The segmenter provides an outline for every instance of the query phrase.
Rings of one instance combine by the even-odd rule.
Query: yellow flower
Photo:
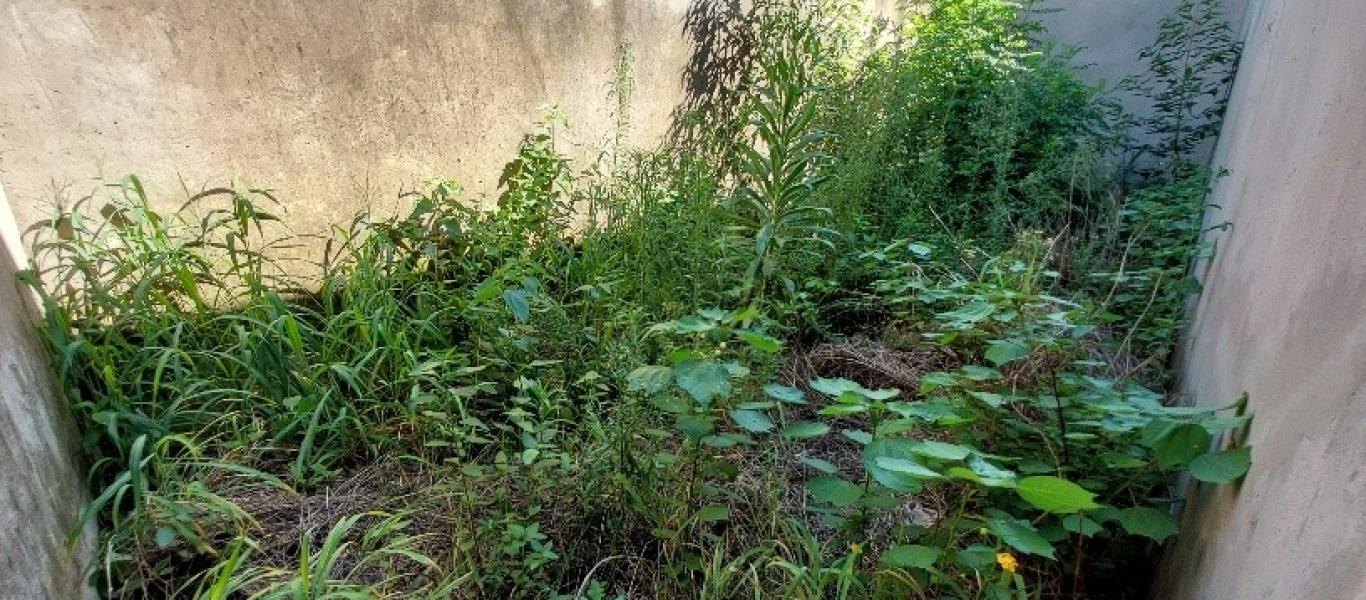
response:
[[[996,559],[1001,568],[1005,571],[1011,573],[1016,573],[1018,566],[1018,561],[1010,552],[1002,552],[997,554]]]
[[[861,544],[857,543],[849,543],[849,549],[853,554],[857,554],[861,553],[862,549]]]

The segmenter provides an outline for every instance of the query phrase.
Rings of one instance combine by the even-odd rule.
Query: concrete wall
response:
[[[90,531],[69,550],[66,542],[85,500],[83,477],[75,459],[74,431],[68,410],[55,392],[45,353],[33,331],[28,295],[19,291],[15,278],[15,258],[7,249],[15,231],[0,187],[0,245],[0,550],[0,599],[68,599],[89,595],[89,591],[82,583],[93,537]]]
[[[1139,61],[1139,53],[1157,39],[1161,20],[1174,12],[1181,0],[1042,0],[1036,5],[1039,19],[1049,29],[1050,37],[1061,43],[1080,48],[1074,63],[1085,68],[1079,72],[1084,80],[1111,88],[1127,77],[1142,74],[1145,67]],[[1139,116],[1151,116],[1152,108],[1150,100],[1111,90],[1127,111]],[[1224,0],[1224,11],[1234,31],[1242,31],[1247,0]]]
[[[572,119],[571,143],[601,148],[614,133],[610,92],[621,45],[630,44],[636,54],[632,142],[661,138],[684,91],[681,78],[694,51],[685,23],[697,13],[724,12],[730,2],[675,0],[374,0],[217,2],[140,0],[0,0],[0,174],[22,228],[46,216],[58,198],[89,194],[93,177],[137,172],[152,189],[181,201],[180,180],[193,189],[230,181],[278,189],[289,202],[289,222],[302,233],[321,232],[329,222],[343,222],[370,199],[391,203],[401,189],[412,189],[431,177],[457,176],[471,190],[490,191],[521,138],[548,103],[560,103]]]
[[[1366,599],[1366,337],[1366,34],[1366,3],[1359,0],[1258,0],[1249,6],[1247,48],[1214,162],[1231,171],[1216,187],[1211,223],[1232,221],[1233,230],[1219,237],[1217,257],[1203,275],[1206,289],[1199,302],[1184,359],[1184,386],[1200,404],[1224,403],[1247,391],[1255,417],[1250,434],[1254,462],[1242,488],[1198,486],[1191,492],[1177,544],[1168,557],[1158,598],[1239,599]]]

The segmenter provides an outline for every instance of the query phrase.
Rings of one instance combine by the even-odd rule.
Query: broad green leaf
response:
[[[651,404],[660,409],[668,413],[679,414],[688,413],[691,409],[691,404],[687,399],[674,394],[666,394],[654,397],[651,401]]]
[[[528,321],[530,316],[530,310],[529,303],[525,294],[522,290],[516,289],[503,291],[502,298],[505,305],[519,323],[524,323]]]
[[[1204,454],[1191,461],[1188,468],[1191,476],[1201,481],[1218,484],[1229,483],[1237,480],[1245,475],[1251,465],[1251,447],[1244,446],[1234,449]]]
[[[690,315],[681,318],[675,321],[675,330],[679,333],[697,333],[709,331],[715,327],[714,323],[699,318],[695,316]]]
[[[686,435],[691,439],[698,440],[710,434],[713,429],[713,424],[710,418],[698,415],[680,415],[675,422],[675,427]]]
[[[1130,534],[1146,537],[1160,543],[1177,532],[1177,525],[1167,513],[1148,507],[1134,507],[1119,511],[1117,517],[1124,530]]]
[[[1055,553],[1053,547],[1033,529],[1018,521],[1011,519],[995,518],[987,522],[988,529],[1002,540],[1006,544],[1023,553],[1036,555],[1051,559],[1055,559]]]
[[[748,331],[739,331],[735,334],[752,347],[763,352],[771,354],[778,352],[782,349],[782,343],[778,339],[764,334]]]
[[[697,360],[682,363],[674,367],[674,373],[677,384],[693,398],[700,405],[706,407],[716,398],[728,396],[731,392],[730,372],[723,364],[710,360]]]
[[[490,300],[500,295],[503,290],[501,283],[496,279],[491,277],[480,283],[475,289],[473,301],[476,304],[481,304]]]
[[[713,504],[702,507],[696,514],[696,518],[698,522],[711,522],[729,520],[731,512],[730,509],[724,505]]]
[[[862,413],[866,412],[870,409],[867,405],[859,404],[840,404],[838,405],[832,405],[825,407],[820,410],[820,414],[824,416],[831,416],[836,417]]]
[[[835,379],[823,378],[815,378],[810,383],[812,388],[821,393],[833,397],[837,397],[844,393],[848,392],[863,393],[863,388],[858,384],[850,380],[842,378]]]
[[[866,445],[872,442],[873,438],[871,434],[865,431],[850,429],[845,429],[840,432],[843,436],[853,441],[862,445]]]
[[[996,559],[997,553],[995,548],[979,544],[974,544],[958,552],[956,556],[957,561],[967,567],[977,571],[984,571],[996,564]]]
[[[1047,512],[1058,514],[1066,514],[1100,507],[1094,501],[1095,495],[1076,484],[1061,478],[1050,476],[1034,476],[1021,479],[1017,484],[1016,491],[1021,497],[1032,505]]]
[[[966,325],[974,324],[986,319],[995,311],[995,306],[986,302],[980,301],[968,304],[949,312],[941,313],[937,316]]]
[[[1195,458],[1205,453],[1209,450],[1211,439],[1209,432],[1203,426],[1187,423],[1170,428],[1165,433],[1152,447],[1156,460],[1161,467],[1170,469],[1185,465]]]
[[[916,446],[915,452],[920,455],[943,460],[961,460],[967,457],[972,451],[971,449],[960,445],[935,441],[932,440],[920,441]]]
[[[875,459],[875,464],[879,467],[895,473],[926,479],[941,479],[943,475],[910,459],[886,457],[879,457]]]
[[[748,431],[756,433],[765,433],[773,429],[774,425],[768,416],[763,413],[754,410],[740,409],[735,409],[729,413],[732,420],[742,428]]]
[[[808,404],[803,392],[796,388],[775,384],[766,384],[763,389],[768,396],[785,403],[794,404]]]
[[[992,407],[997,408],[1001,407],[1006,401],[1006,397],[999,394],[986,392],[974,391],[970,391],[969,394],[973,397]]]
[[[946,372],[936,372],[925,375],[921,378],[920,389],[920,394],[928,394],[938,389],[952,387],[956,385],[960,382],[959,376],[955,374]]]
[[[1017,360],[1027,357],[1030,353],[1030,349],[1022,343],[1011,340],[998,340],[990,342],[984,357],[998,367]]]
[[[710,320],[720,322],[728,321],[731,317],[731,312],[718,308],[706,308],[698,311],[698,315]]]
[[[729,448],[737,445],[741,442],[733,437],[727,436],[707,435],[698,441],[703,445],[715,448]]]
[[[628,391],[639,391],[651,395],[655,394],[663,390],[672,379],[673,373],[671,368],[657,365],[645,365],[636,368],[627,375]]]
[[[924,486],[922,478],[890,470],[878,465],[878,460],[884,458],[916,460],[914,450],[916,446],[914,440],[902,439],[880,439],[869,443],[865,446],[861,461],[866,471],[880,484],[895,491],[903,493],[916,493]]]
[[[793,439],[808,439],[822,436],[830,432],[830,426],[824,423],[807,421],[794,423],[787,426],[782,430],[781,434],[784,438]]]
[[[880,562],[885,565],[900,568],[916,568],[925,569],[933,566],[943,553],[940,549],[919,545],[898,545],[890,548],[881,555]]]
[[[900,390],[893,388],[882,388],[884,389],[869,390],[863,389],[861,393],[866,397],[872,400],[879,400],[883,401],[892,399],[900,395]]]
[[[1101,525],[1081,514],[1071,514],[1062,517],[1062,525],[1067,531],[1075,533],[1080,533],[1088,538],[1103,530]]]
[[[863,494],[863,490],[860,486],[838,477],[830,476],[821,476],[806,482],[806,487],[808,492],[814,500],[840,507],[849,506],[858,500]]]
[[[809,467],[826,474],[834,474],[838,472],[837,466],[830,462],[822,459],[810,457],[801,458],[801,462]]]

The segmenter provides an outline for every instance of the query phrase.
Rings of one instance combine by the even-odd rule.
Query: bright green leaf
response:
[[[830,426],[824,423],[807,421],[809,422],[798,422],[789,425],[782,430],[781,434],[784,438],[793,439],[808,439],[822,436],[830,432]]]
[[[1076,484],[1061,478],[1049,476],[1034,476],[1021,479],[1017,484],[1016,490],[1021,497],[1035,507],[1048,512],[1058,514],[1066,514],[1100,507],[1094,501],[1095,495]]]
[[[727,506],[714,504],[702,507],[696,514],[696,518],[698,522],[708,522],[723,521],[730,518],[731,511]]]
[[[778,352],[782,349],[782,343],[778,339],[764,334],[748,331],[739,331],[735,334],[752,347],[763,352],[772,354]]]

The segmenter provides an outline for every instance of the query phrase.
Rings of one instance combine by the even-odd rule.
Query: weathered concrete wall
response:
[[[70,550],[66,543],[85,500],[83,478],[75,460],[74,430],[67,408],[55,393],[45,353],[34,334],[28,297],[18,289],[15,274],[16,257],[8,251],[15,229],[6,205],[4,190],[0,188],[0,275],[0,599],[56,599],[79,598],[90,594],[82,583],[93,537],[90,531]]]
[[[1250,438],[1254,462],[1242,488],[1197,486],[1190,495],[1176,547],[1167,558],[1158,598],[1241,599],[1366,599],[1366,323],[1366,34],[1366,3],[1359,0],[1259,0],[1250,5],[1247,48],[1214,162],[1231,170],[1215,189],[1211,222],[1232,221],[1232,231],[1219,237],[1217,257],[1202,276],[1207,290],[1200,298],[1184,359],[1184,386],[1199,403],[1226,403],[1246,390],[1255,413]]]
[[[621,46],[630,44],[636,56],[631,141],[656,140],[665,133],[671,112],[683,95],[681,76],[693,52],[684,24],[692,7],[688,0],[381,0],[209,2],[163,2],[155,0],[0,0],[0,174],[22,227],[48,215],[56,197],[89,194],[94,176],[137,172],[155,190],[181,200],[180,179],[193,190],[229,181],[277,189],[288,200],[290,224],[303,233],[322,231],[329,222],[343,222],[370,200],[386,201],[432,177],[456,176],[471,190],[490,191],[521,138],[549,102],[561,104],[572,120],[568,142],[601,148],[613,135],[615,101],[608,98]],[[702,7],[721,12],[727,2],[701,2]]]

